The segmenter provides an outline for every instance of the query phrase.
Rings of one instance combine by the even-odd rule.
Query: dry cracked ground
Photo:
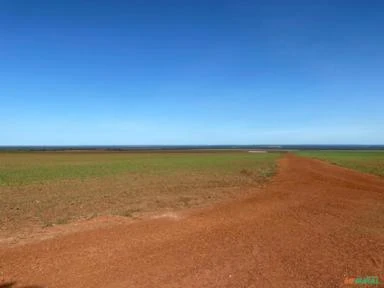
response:
[[[256,191],[249,197],[225,202],[206,208],[190,210],[181,213],[161,215],[138,221],[125,221],[112,218],[98,220],[109,224],[99,226],[92,223],[90,228],[55,235],[51,238],[13,244],[0,244],[0,287],[191,287],[343,287],[346,277],[384,276],[384,179],[375,176],[363,174],[319,161],[287,154],[280,160],[278,175],[264,188]]]

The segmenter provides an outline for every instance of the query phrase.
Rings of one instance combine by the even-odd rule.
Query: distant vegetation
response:
[[[373,174],[384,177],[384,151],[302,151],[297,153],[298,155],[310,157],[328,161],[329,162],[341,166],[357,170],[361,172]]]

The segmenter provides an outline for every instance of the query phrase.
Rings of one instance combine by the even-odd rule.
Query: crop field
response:
[[[339,165],[382,176],[383,152],[308,151],[292,153],[249,153],[245,151],[155,152],[26,152],[0,153],[0,287],[153,287],[153,282],[158,287],[270,287],[344,287],[368,275],[370,279],[382,279],[384,252],[384,178],[360,173],[339,167]],[[318,158],[338,165],[328,165],[309,158]],[[273,181],[267,181],[275,174]]]
[[[3,235],[31,227],[42,227],[66,223],[78,219],[86,219],[101,215],[118,215],[132,217],[145,212],[198,206],[239,193],[247,188],[259,186],[275,173],[277,153],[252,154],[244,151],[220,152],[142,152],[138,153],[128,152],[86,152],[0,152],[0,231]]]
[[[304,151],[296,153],[299,155],[318,159],[327,161],[333,164],[352,169],[365,173],[373,174],[384,177],[384,151]]]

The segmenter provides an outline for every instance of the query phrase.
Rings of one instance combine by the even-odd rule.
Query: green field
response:
[[[0,152],[0,226],[3,233],[28,227],[31,223],[42,226],[47,226],[59,223],[66,223],[76,219],[93,217],[99,215],[112,215],[134,216],[144,212],[149,212],[165,209],[175,209],[202,205],[218,199],[222,199],[263,183],[275,173],[276,161],[280,155],[276,153],[253,154],[242,151],[232,152],[143,152],[137,153],[127,152]]]
[[[269,173],[271,160],[276,158],[277,154],[271,154],[251,155],[245,152],[201,153],[141,153],[87,152],[24,152],[20,153],[0,153],[0,185],[4,185],[9,186],[31,184],[63,179],[85,179],[95,177],[105,177],[125,173],[155,175],[173,173],[194,172],[213,173],[234,173],[242,169],[249,169],[262,175],[268,175]]]
[[[301,156],[309,157],[327,161],[333,164],[352,169],[357,170],[364,173],[374,174],[380,176],[384,176],[384,151],[301,151],[296,153]]]

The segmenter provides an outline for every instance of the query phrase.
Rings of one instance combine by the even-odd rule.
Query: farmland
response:
[[[326,161],[336,165],[352,169],[362,172],[376,175],[384,177],[384,151],[303,151],[298,153],[298,155],[314,158]]]
[[[382,154],[378,152],[305,152],[280,154],[276,153],[248,153],[243,151],[207,152],[130,152],[30,152],[0,153],[1,184],[0,189],[1,204],[0,267],[4,287],[105,287],[153,287],[153,283],[160,287],[248,287],[251,282],[256,287],[297,287],[341,287],[353,277],[364,275],[382,275],[384,243],[384,183],[382,178],[339,167],[344,166],[366,172],[377,173],[372,167],[381,167]],[[330,165],[310,158],[316,158],[338,164]]]
[[[30,227],[45,227],[57,224],[63,224],[79,219],[87,219],[102,215],[116,215],[134,217],[142,213],[162,210],[177,209],[205,205],[213,201],[226,198],[261,184],[268,180],[275,172],[278,154],[252,154],[244,152],[170,152],[90,152],[24,152],[0,153],[0,197],[1,201],[0,218],[1,234],[7,234]]]

